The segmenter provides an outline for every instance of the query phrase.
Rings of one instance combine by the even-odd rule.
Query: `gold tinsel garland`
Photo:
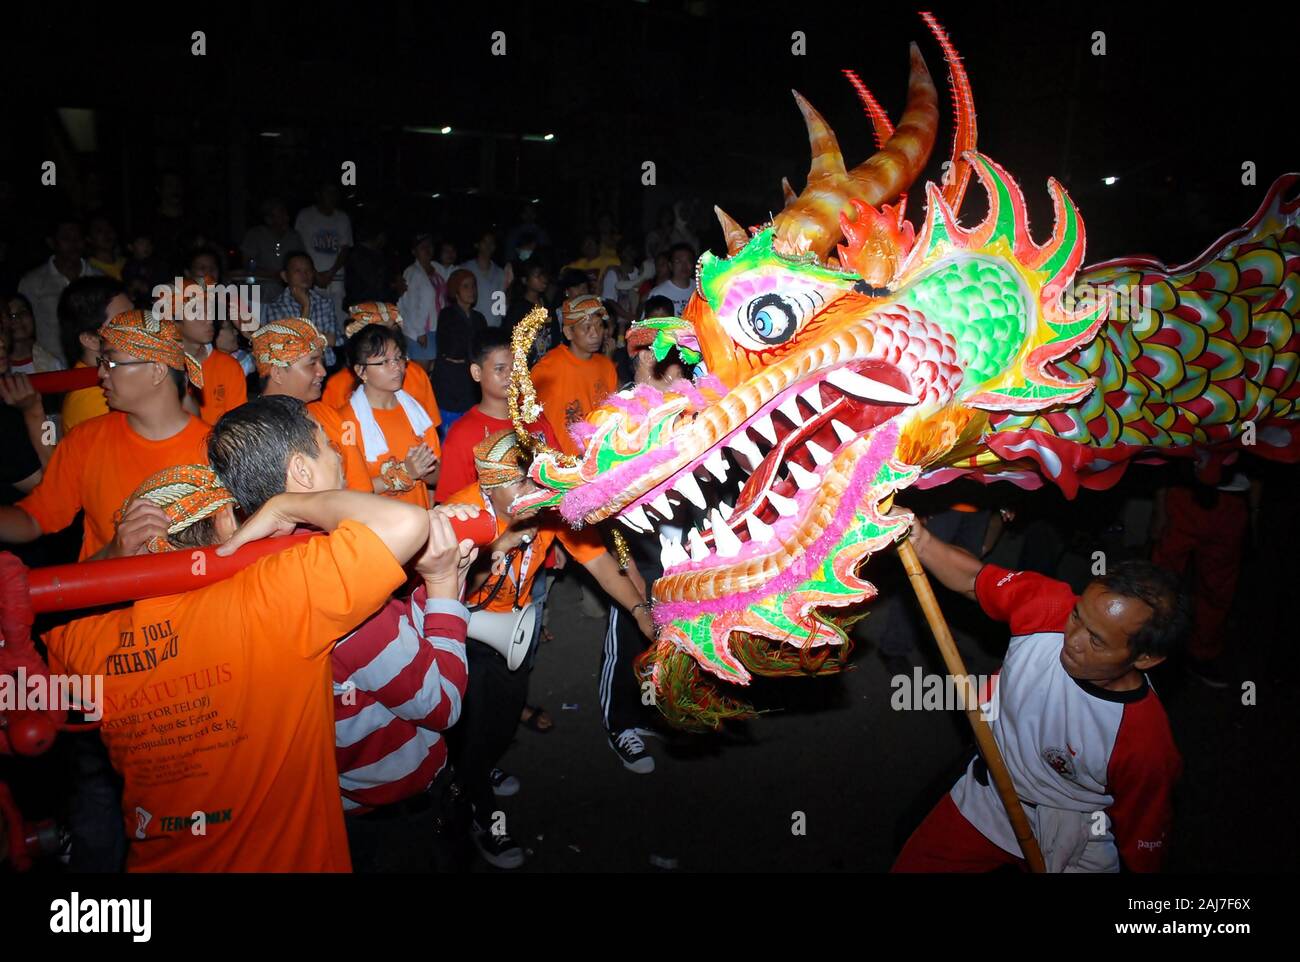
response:
[[[580,464],[580,460],[573,456],[549,449],[542,440],[534,436],[527,430],[527,426],[542,416],[542,408],[537,402],[535,389],[531,380],[528,356],[538,332],[549,316],[547,310],[539,305],[527,313],[512,331],[513,365],[507,399],[509,414],[516,434],[523,448],[533,454],[544,452],[551,453],[558,466],[573,468]]]

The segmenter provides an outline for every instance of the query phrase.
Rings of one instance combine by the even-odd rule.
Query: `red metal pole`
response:
[[[246,545],[233,555],[226,557],[217,556],[214,549],[177,550],[163,553],[34,569],[28,572],[29,590],[32,608],[35,613],[69,610],[134,601],[194,590],[229,577],[258,559],[304,542],[317,534],[306,533],[267,539]],[[452,520],[452,527],[460,537],[484,546],[495,540],[497,534],[495,520],[484,511],[469,521]]]
[[[34,390],[42,394],[56,394],[98,386],[98,369],[93,366],[27,375]]]

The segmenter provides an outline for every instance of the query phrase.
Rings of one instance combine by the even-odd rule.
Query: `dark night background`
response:
[[[309,202],[314,181],[355,160],[359,179],[346,204],[354,215],[379,219],[403,257],[412,229],[447,231],[466,248],[474,229],[513,224],[522,199],[541,198],[541,219],[566,254],[600,211],[609,210],[625,233],[641,234],[664,203],[695,197],[702,241],[721,244],[708,208],[717,202],[745,224],[757,223],[781,205],[780,177],[801,188],[809,164],[806,136],[789,88],[802,91],[833,125],[850,167],[874,148],[869,125],[840,68],[853,67],[896,121],[905,103],[908,41],[918,40],[939,86],[945,115],[926,177],[936,178],[952,141],[941,52],[913,9],[904,5],[725,3],[708,0],[609,0],[571,3],[313,3],[310,7],[227,3],[207,9],[39,6],[12,9],[5,114],[10,135],[0,144],[1,216],[10,221],[10,270],[23,270],[43,254],[39,240],[13,224],[44,224],[58,205],[109,212],[123,241],[134,220],[148,217],[159,171],[177,169],[185,179],[187,211],[217,239],[235,245],[267,194],[285,195],[292,211]],[[1021,180],[1040,232],[1049,230],[1048,175],[1069,187],[1089,227],[1089,260],[1142,251],[1184,261],[1252,212],[1273,178],[1295,164],[1280,68],[1295,52],[1274,8],[1235,4],[1231,16],[1199,17],[1178,6],[963,2],[934,10],[964,58],[974,91],[981,148]],[[93,110],[93,143],[72,137],[57,108]],[[39,187],[40,163],[59,161],[58,187]],[[452,126],[449,136],[404,132],[405,126]],[[658,186],[641,186],[641,164],[656,162]],[[206,32],[207,56],[190,55],[194,30]],[[794,30],[807,34],[807,56],[790,54]],[[507,56],[490,54],[494,30],[506,33]],[[967,196],[967,219],[978,216],[983,200],[976,189]],[[1241,165],[1256,162],[1257,185],[1242,186]],[[1094,30],[1106,33],[1106,56],[1091,54]]]
[[[244,3],[159,7],[31,5],[7,7],[6,79],[0,92],[0,242],[9,245],[0,283],[43,258],[42,229],[59,210],[107,211],[124,242],[132,225],[148,222],[159,173],[174,168],[185,180],[187,212],[227,247],[237,244],[267,194],[283,195],[293,212],[310,202],[315,181],[355,161],[358,186],[344,190],[351,215],[383,224],[400,257],[413,229],[450,233],[465,259],[475,230],[513,225],[523,201],[537,198],[562,264],[601,211],[611,211],[624,235],[643,235],[665,203],[695,198],[699,238],[719,250],[722,237],[709,211],[714,202],[748,225],[782,206],[781,176],[802,188],[809,161],[806,133],[789,89],[803,92],[833,126],[850,167],[874,150],[870,125],[840,68],[853,67],[896,121],[905,103],[909,41],[918,41],[940,90],[943,119],[926,178],[937,180],[953,136],[941,50],[911,6],[851,3],[593,0],[569,3]],[[1049,176],[1065,182],[1087,222],[1089,262],[1139,252],[1185,262],[1253,213],[1276,177],[1300,166],[1294,115],[1295,16],[1282,7],[1233,3],[1202,14],[1193,5],[950,3],[933,8],[963,58],[973,87],[981,150],[1006,167],[1024,188],[1039,240],[1050,232]],[[564,586],[555,643],[539,657],[531,695],[556,715],[557,732],[544,739],[524,733],[502,763],[524,781],[517,809],[533,870],[646,870],[669,854],[686,870],[884,870],[908,831],[951,782],[970,735],[958,714],[890,712],[886,671],[865,643],[845,676],[756,686],[757,703],[774,712],[725,737],[691,740],[647,780],[621,771],[604,738],[596,692],[601,622],[581,616],[573,584]],[[1229,635],[1245,678],[1259,681],[1260,707],[1242,708],[1238,692],[1208,693],[1170,664],[1152,673],[1188,764],[1177,800],[1171,872],[1296,870],[1293,617],[1278,586],[1297,581],[1294,469],[1269,469],[1264,539],[1248,552]],[[1032,496],[1037,511],[1076,532],[1071,575],[1078,582],[1124,498],[1150,493],[1162,469],[1137,467],[1113,493],[1084,492],[1072,505],[1050,490]],[[1006,643],[1005,629],[988,624],[969,632],[983,647],[966,655],[972,672],[995,669]],[[886,596],[906,593],[886,556],[867,572]],[[93,112],[75,139],[58,108]],[[808,811],[810,837],[791,838],[790,810]],[[967,223],[981,216],[982,191],[972,185],[964,209]],[[40,187],[41,162],[58,162],[58,187]],[[192,31],[206,31],[207,56],[191,56]],[[507,56],[490,55],[494,30],[506,32]],[[791,56],[791,33],[806,33],[807,56]],[[657,186],[641,186],[644,161],[657,163]],[[411,133],[403,128],[446,125],[451,135]],[[1105,32],[1106,56],[1092,56],[1093,32]],[[1256,185],[1242,185],[1245,161],[1257,165]],[[940,668],[927,636],[926,666]],[[921,220],[919,191],[909,216]]]

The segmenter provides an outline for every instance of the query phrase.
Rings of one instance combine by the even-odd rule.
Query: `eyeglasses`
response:
[[[407,359],[403,356],[398,356],[386,358],[380,361],[372,362],[366,362],[361,366],[376,366],[396,368],[400,368],[404,366]]]
[[[98,358],[97,365],[100,370],[110,371],[118,367],[157,363],[149,360],[140,360],[124,362],[118,362],[112,360],[102,353]]]

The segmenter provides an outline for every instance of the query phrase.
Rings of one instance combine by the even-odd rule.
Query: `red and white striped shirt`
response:
[[[425,790],[446,763],[447,749],[441,733],[457,722],[467,682],[466,639],[468,611],[459,600],[427,599],[424,586],[419,586],[405,599],[393,598],[357,630],[337,643],[332,655],[337,761],[344,811],[352,812],[398,802]]]

